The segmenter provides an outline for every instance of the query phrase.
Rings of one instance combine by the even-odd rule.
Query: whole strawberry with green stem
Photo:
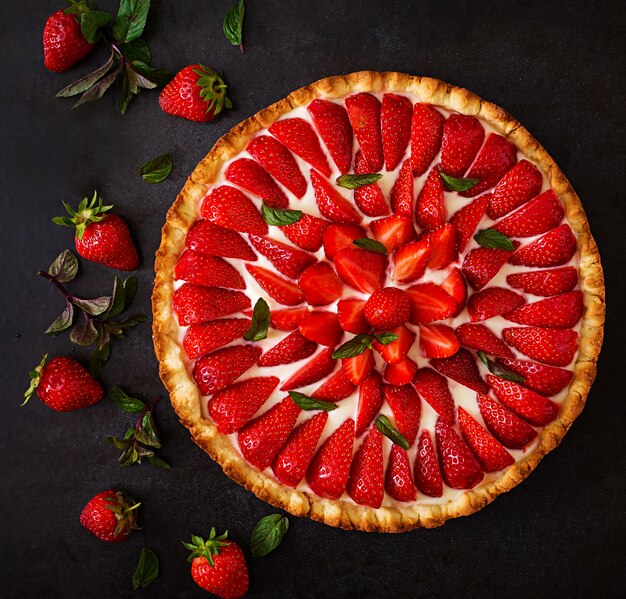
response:
[[[55,224],[66,226],[72,226],[76,228],[75,242],[77,252],[83,257],[89,260],[115,269],[128,271],[135,270],[139,264],[138,254],[127,225],[123,219],[114,214],[108,213],[113,207],[112,205],[103,205],[103,200],[95,191],[92,199],[84,198],[80,203],[76,211],[70,205],[64,202],[65,207],[69,215],[56,217],[52,219]]]
[[[119,491],[107,490],[96,495],[87,503],[80,515],[80,523],[90,532],[98,538],[106,542],[119,542],[125,540],[135,529],[139,528],[137,524],[137,510],[141,504],[136,502]]]

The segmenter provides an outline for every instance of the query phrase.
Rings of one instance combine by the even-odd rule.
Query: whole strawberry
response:
[[[125,540],[133,530],[138,528],[137,521],[137,508],[141,505],[119,491],[107,490],[96,495],[87,503],[80,515],[80,522],[87,530],[100,539],[106,542],[119,542]]]
[[[244,555],[241,549],[236,543],[226,540],[228,532],[216,537],[216,530],[212,528],[209,537],[206,541],[200,537],[192,535],[192,543],[182,543],[185,547],[192,551],[187,560],[191,562],[191,574],[194,582],[203,589],[224,599],[237,599],[242,597],[247,593],[249,584],[248,571]]]
[[[66,226],[72,226],[76,228],[75,244],[77,252],[83,257],[91,261],[96,262],[115,269],[127,271],[135,270],[139,264],[139,257],[127,225],[123,219],[113,214],[104,214],[113,208],[104,205],[102,200],[95,191],[92,199],[84,198],[75,211],[68,203],[63,203],[70,216],[63,216],[52,218],[55,224]]]
[[[165,87],[161,92],[159,98],[159,103],[163,111],[174,116],[178,116],[195,122],[209,122],[225,108],[232,109],[232,102],[227,96],[227,86],[220,74],[212,69],[201,64],[195,64],[183,68]]]
[[[46,364],[47,354],[35,369],[29,373],[31,380],[30,388],[24,393],[25,400],[22,405],[28,402],[35,390],[42,402],[47,406],[59,412],[66,412],[92,405],[99,402],[103,398],[104,392],[101,386],[81,364],[69,357],[56,357]]]

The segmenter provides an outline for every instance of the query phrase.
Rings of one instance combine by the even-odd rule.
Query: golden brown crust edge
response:
[[[241,123],[220,138],[193,172],[168,213],[155,263],[156,279],[152,298],[154,347],[160,366],[160,376],[170,395],[172,404],[181,421],[190,431],[195,442],[220,464],[226,474],[263,500],[298,516],[305,516],[341,528],[385,532],[400,532],[419,527],[435,528],[451,518],[472,514],[487,505],[499,495],[513,488],[528,476],[546,454],[556,447],[583,408],[596,372],[596,363],[602,344],[605,309],[604,280],[599,254],[580,201],[566,177],[534,137],[505,111],[470,92],[435,79],[410,76],[402,73],[362,71],[343,76],[328,77],[295,91]],[[505,470],[494,480],[476,489],[460,493],[456,498],[443,505],[413,505],[373,509],[338,500],[330,500],[285,487],[273,478],[249,466],[227,438],[219,433],[213,423],[201,417],[199,392],[185,365],[184,353],[177,341],[177,327],[171,308],[173,292],[173,268],[183,248],[186,232],[197,218],[198,203],[224,163],[245,148],[249,137],[298,106],[304,106],[317,97],[337,98],[356,91],[383,91],[412,92],[420,99],[462,113],[481,117],[513,142],[522,153],[538,163],[547,174],[552,187],[562,200],[570,224],[577,234],[580,260],[580,283],[584,296],[585,312],[580,333],[579,352],[574,368],[574,376],[558,418],[541,431],[538,446],[528,455]]]

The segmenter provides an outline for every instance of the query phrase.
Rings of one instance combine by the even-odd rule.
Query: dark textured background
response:
[[[295,517],[281,547],[265,559],[249,559],[252,597],[574,597],[625,596],[626,498],[623,371],[624,286],[624,67],[626,14],[617,2],[472,2],[363,0],[359,2],[247,0],[244,55],[224,42],[221,21],[232,0],[155,0],[145,33],[157,65],[174,71],[199,60],[224,72],[236,108],[210,125],[193,124],[160,113],[156,92],[143,92],[124,117],[117,113],[115,92],[94,104],[70,112],[71,101],[53,98],[56,91],[104,59],[103,49],[68,74],[49,74],[42,65],[40,35],[47,16],[63,5],[60,0],[3,2],[0,104],[1,181],[3,258],[0,273],[2,352],[0,419],[1,479],[0,596],[14,598],[204,597],[191,580],[181,540],[216,525],[245,547],[256,520],[274,510],[229,480],[192,441],[165,400],[156,414],[165,445],[162,453],[175,467],[167,473],[147,465],[125,469],[116,464],[116,451],[104,441],[105,434],[120,434],[131,420],[107,398],[96,407],[64,415],[52,412],[35,399],[25,408],[18,407],[28,371],[45,351],[60,355],[72,351],[67,335],[48,339],[41,334],[63,306],[59,294],[34,274],[71,243],[71,232],[50,224],[64,200],[74,204],[97,188],[129,222],[142,254],[136,309],[149,314],[153,259],[166,211],[186,177],[219,136],[235,124],[298,87],[322,77],[362,69],[395,70],[436,77],[467,88],[510,111],[542,142],[571,180],[584,204],[605,265],[609,302],[607,336],[590,402],[559,449],[547,457],[530,479],[477,515],[452,521],[436,531],[419,530],[397,536],[341,531]],[[78,514],[91,495],[110,487],[121,487],[143,502],[140,531],[121,545],[108,545],[93,538],[79,525]],[[117,384],[145,398],[161,393],[148,323],[117,344],[102,379],[108,389]],[[154,548],[161,560],[161,576],[147,591],[131,592],[131,577],[142,545]],[[143,183],[136,170],[145,160],[165,151],[172,152],[176,164],[171,178],[156,187]],[[75,290],[95,295],[108,291],[114,273],[83,260]],[[115,9],[113,0],[98,0],[101,8]]]

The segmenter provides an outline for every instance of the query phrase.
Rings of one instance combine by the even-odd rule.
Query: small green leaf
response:
[[[112,15],[102,11],[89,10],[88,12],[83,12],[80,17],[81,31],[85,39],[92,44],[96,42],[100,37],[100,28],[102,27],[112,20]]]
[[[125,304],[125,298],[124,285],[121,279],[115,275],[113,288],[111,296],[112,298],[111,304],[103,318],[108,319],[117,316],[124,310]]]
[[[126,467],[131,465],[139,461],[139,456],[134,444],[133,444],[122,453],[118,459],[119,464]]]
[[[75,326],[70,333],[70,341],[76,345],[85,346],[91,345],[97,340],[98,333],[91,319],[86,319],[80,324]]]
[[[151,62],[151,54],[147,43],[142,38],[137,38],[130,42],[124,43],[119,46],[119,49],[127,60],[132,63],[137,61],[149,66]]]
[[[99,100],[111,86],[117,77],[122,71],[123,64],[121,62],[116,69],[87,89],[75,103],[72,107],[73,110],[86,103]]]
[[[150,0],[121,0],[117,16],[113,23],[112,32],[116,40],[120,42],[130,42],[140,37],[144,30],[150,6]]]
[[[379,415],[375,422],[376,428],[384,435],[397,445],[407,450],[409,449],[409,445],[405,437],[396,429],[388,418],[384,415]]]
[[[230,8],[223,22],[223,28],[224,34],[229,43],[235,46],[239,46],[243,53],[242,35],[244,15],[245,11],[244,0],[240,0]]]
[[[140,412],[145,408],[145,404],[142,400],[128,396],[120,387],[114,387],[112,390],[112,396],[115,402],[124,412],[131,413],[136,413]]]
[[[335,403],[328,401],[320,400],[295,391],[289,391],[288,393],[291,399],[302,409],[306,411],[315,410],[319,410],[330,411],[334,410],[338,407]]]
[[[263,298],[259,298],[255,304],[250,327],[244,332],[243,338],[249,341],[258,341],[266,338],[270,322],[270,310],[268,304]]]
[[[146,459],[149,463],[163,469],[171,469],[171,465],[164,460],[155,455],[151,455],[153,456],[148,456]]]
[[[138,565],[134,573],[132,581],[133,583],[133,590],[136,590],[140,588],[145,588],[155,580],[159,574],[159,563],[158,558],[154,551],[144,546],[141,551]]]
[[[141,423],[141,427],[146,434],[148,438],[142,441],[145,444],[158,449],[161,447],[161,443],[157,433],[155,423],[153,417],[152,410],[148,410],[142,418]]]
[[[56,94],[56,97],[69,97],[83,93],[89,89],[98,81],[107,74],[113,65],[115,53],[112,51],[108,60],[100,67],[87,75],[62,89]]]
[[[73,298],[72,303],[83,311],[92,316],[97,316],[107,311],[111,305],[113,297],[109,296],[102,296],[102,297],[86,300],[78,298]]]
[[[91,375],[98,378],[110,356],[111,351],[109,342],[105,342],[101,347],[97,347],[92,353],[89,360],[89,371]]]
[[[293,224],[301,219],[303,215],[302,211],[286,209],[277,209],[271,208],[265,204],[263,204],[261,212],[263,218],[268,225],[279,226],[284,226]]]
[[[136,293],[137,289],[137,278],[134,276],[129,276],[124,282],[125,307],[127,307],[134,297]]]
[[[387,250],[386,246],[382,243],[376,240],[369,238],[359,238],[355,240],[354,239],[353,244],[363,249],[378,253],[385,255],[387,254]]]
[[[382,345],[387,345],[398,339],[398,335],[394,333],[385,331],[380,333],[374,334],[374,336],[377,342]]]
[[[354,357],[363,353],[368,349],[371,349],[374,336],[363,334],[359,334],[343,344],[333,352],[332,357],[334,359],[347,358]]]
[[[347,189],[355,189],[375,183],[382,178],[382,174],[376,173],[369,173],[367,174],[346,174],[339,176],[336,180],[337,184]]]
[[[111,435],[106,437],[107,441],[113,444],[118,449],[125,450],[132,445],[132,441],[127,440],[119,439]]]
[[[62,252],[59,255],[50,266],[47,273],[56,278],[58,282],[70,282],[77,276],[79,266],[77,257],[69,250],[67,249]]]
[[[287,518],[281,514],[271,514],[262,518],[257,524],[252,533],[250,544],[253,557],[261,557],[265,556],[278,547],[287,531],[289,526],[289,522]]]
[[[140,169],[140,174],[147,183],[159,183],[165,180],[171,173],[173,166],[173,159],[171,155],[167,153],[165,153],[154,158],[145,163]]]
[[[524,382],[524,377],[508,369],[489,359],[483,351],[477,351],[478,356],[492,374],[506,380],[522,383]]]
[[[457,178],[447,175],[442,171],[440,171],[440,175],[446,189],[449,191],[463,192],[468,190],[475,186],[480,180],[476,178]]]
[[[474,235],[474,238],[481,247],[492,249],[501,249],[511,251],[515,251],[515,246],[507,236],[500,232],[494,229],[485,229]]]
[[[57,335],[59,333],[67,329],[72,325],[74,313],[73,306],[70,302],[66,302],[66,307],[59,317],[46,329],[45,334]]]

